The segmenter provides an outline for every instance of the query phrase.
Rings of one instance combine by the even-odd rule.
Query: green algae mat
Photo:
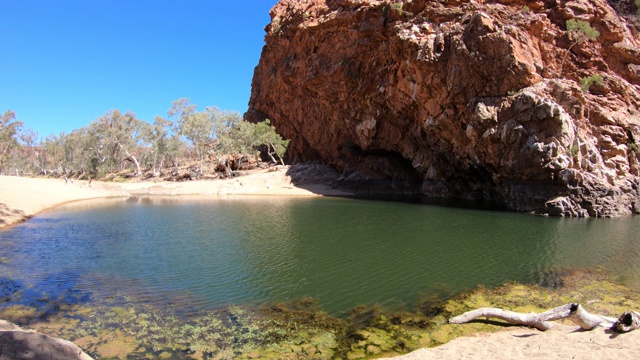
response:
[[[378,306],[355,307],[343,317],[335,317],[318,310],[314,300],[307,298],[288,303],[278,303],[262,306],[232,306],[194,313],[183,314],[150,305],[128,306],[114,303],[92,304],[70,304],[58,299],[46,299],[47,306],[16,305],[0,307],[0,318],[16,323],[21,326],[73,341],[91,355],[98,358],[127,359],[341,359],[362,359],[401,354],[420,348],[441,345],[457,337],[479,332],[492,332],[510,325],[496,321],[478,321],[461,325],[447,324],[449,318],[469,310],[484,307],[498,307],[519,312],[540,312],[570,302],[580,302],[589,312],[616,317],[626,310],[639,310],[638,292],[620,284],[600,270],[573,270],[569,272],[552,274],[554,281],[546,286],[516,283],[508,283],[493,289],[481,287],[442,302],[437,295],[422,298],[413,311],[389,312]],[[21,295],[21,290],[0,299],[5,305]]]

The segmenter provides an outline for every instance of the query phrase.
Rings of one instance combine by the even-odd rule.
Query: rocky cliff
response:
[[[247,119],[258,122],[268,117],[284,137],[292,139],[287,155],[294,161],[321,159],[343,172],[342,183],[379,191],[382,185],[395,192],[416,191],[430,196],[488,200],[503,203],[515,210],[566,216],[617,216],[640,212],[640,37],[634,0],[605,2],[601,0],[547,1],[502,0],[490,1],[436,0],[281,0],[273,7],[260,62],[255,71]],[[567,29],[567,21],[574,19],[599,32],[590,38],[581,31]]]

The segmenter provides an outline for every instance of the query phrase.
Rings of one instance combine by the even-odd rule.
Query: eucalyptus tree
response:
[[[74,130],[70,134],[61,133],[60,137],[57,145],[62,148],[62,158],[60,166],[62,169],[62,174],[70,174],[83,173],[87,172],[92,174],[98,171],[98,165],[100,165],[94,155],[94,149],[96,146],[96,140],[87,127]]]
[[[154,123],[143,127],[142,137],[148,144],[150,148],[150,157],[149,161],[153,172],[153,176],[159,176],[165,162],[168,157],[174,159],[174,163],[181,146],[181,142],[176,135],[171,133],[174,127],[173,121],[164,118],[160,116],[155,116]]]
[[[114,165],[116,169],[120,169],[123,163],[127,161],[133,164],[135,168],[135,175],[139,176],[142,174],[137,156],[139,143],[142,141],[142,134],[143,122],[136,118],[135,114],[131,112],[121,113],[118,109],[108,111],[102,116],[91,123],[88,130],[90,135],[93,139],[94,143],[91,148],[94,156],[92,160],[95,164],[94,168],[107,166],[107,169]]]
[[[16,150],[20,145],[18,141],[18,134],[23,125],[22,121],[17,121],[15,113],[8,109],[0,118],[0,174],[4,174],[6,164],[12,152]]]
[[[30,129],[20,127],[14,137],[13,145],[9,151],[5,161],[7,173],[9,173],[8,169],[9,165],[12,169],[11,172],[18,176],[28,174],[26,173],[32,174],[36,172],[41,173],[38,166],[37,155],[38,155],[37,138],[37,133]]]
[[[42,151],[38,143],[38,133],[28,128],[22,130],[19,134],[19,141],[23,149],[22,154],[24,158],[22,159],[23,165],[23,172],[29,169],[36,171],[40,174],[46,174],[46,169],[40,161],[40,154]]]
[[[226,134],[233,128],[237,125],[244,121],[240,113],[236,111],[224,111],[220,109],[216,106],[210,106],[205,108],[205,112],[209,115],[212,120],[214,124],[214,135],[218,138]]]
[[[168,112],[169,117],[177,117],[177,124],[179,135],[184,136],[190,143],[197,156],[199,163],[199,174],[203,175],[203,164],[205,159],[209,152],[213,150],[213,140],[216,128],[216,125],[213,120],[212,111],[206,110],[198,113],[196,104],[191,104],[188,98],[182,98],[173,102],[171,107]]]
[[[256,124],[254,124],[243,120],[236,122],[232,128],[225,134],[220,137],[220,147],[223,152],[232,153],[246,153],[253,152],[261,148],[265,149],[274,164],[278,163],[275,156],[279,157],[280,163],[284,165],[283,158],[287,147],[290,141],[282,138],[271,124],[269,118],[264,121]]]
[[[290,141],[282,138],[282,136],[275,131],[275,127],[271,124],[269,118],[263,121],[256,124],[255,123],[256,144],[266,146],[267,152],[273,163],[277,163],[274,155],[278,156],[281,164],[284,165],[283,157]]]
[[[46,137],[45,140],[40,143],[41,150],[38,157],[42,167],[46,169],[46,172],[52,172],[63,173],[64,157],[65,152],[63,142],[64,132],[59,136],[52,134]]]
[[[239,154],[253,152],[255,151],[256,140],[255,131],[255,125],[244,120],[237,123],[226,132],[219,137],[219,147],[221,152],[229,154]]]

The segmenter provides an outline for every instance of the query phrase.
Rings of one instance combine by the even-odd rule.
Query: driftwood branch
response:
[[[640,328],[640,313],[631,311],[622,314],[614,324],[613,329],[619,332],[628,332]]]
[[[610,328],[619,332],[627,332],[640,328],[640,313],[630,311],[623,314],[617,319],[599,315],[595,315],[588,312],[578,303],[570,303],[542,313],[521,313],[495,308],[483,308],[466,312],[449,320],[449,323],[456,324],[466,323],[482,317],[489,318],[495,318],[515,324],[530,326],[543,331],[550,329],[557,325],[552,321],[563,319],[570,320],[585,330],[590,330],[596,327],[603,327]]]

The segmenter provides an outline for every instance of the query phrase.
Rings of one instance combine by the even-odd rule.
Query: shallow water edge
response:
[[[102,302],[82,299],[73,304],[72,297],[53,299],[44,294],[29,304],[18,304],[26,291],[13,284],[12,294],[6,294],[11,287],[9,279],[3,279],[0,316],[21,326],[73,341],[91,355],[98,358],[135,359],[267,359],[271,358],[292,359],[372,358],[405,353],[419,348],[440,345],[454,338],[477,332],[495,331],[509,325],[493,321],[482,321],[460,325],[449,325],[447,319],[466,311],[482,307],[497,307],[522,312],[539,312],[570,302],[580,302],[592,313],[615,317],[626,311],[640,308],[638,292],[618,284],[602,270],[575,270],[555,274],[554,288],[531,284],[509,283],[493,289],[482,287],[442,302],[431,296],[426,296],[410,310],[399,312],[389,311],[380,306],[358,306],[339,318],[318,310],[315,300],[307,298],[287,303],[274,303],[261,306],[232,306],[182,314],[174,308],[142,305],[140,301],[117,303],[113,301]]]

